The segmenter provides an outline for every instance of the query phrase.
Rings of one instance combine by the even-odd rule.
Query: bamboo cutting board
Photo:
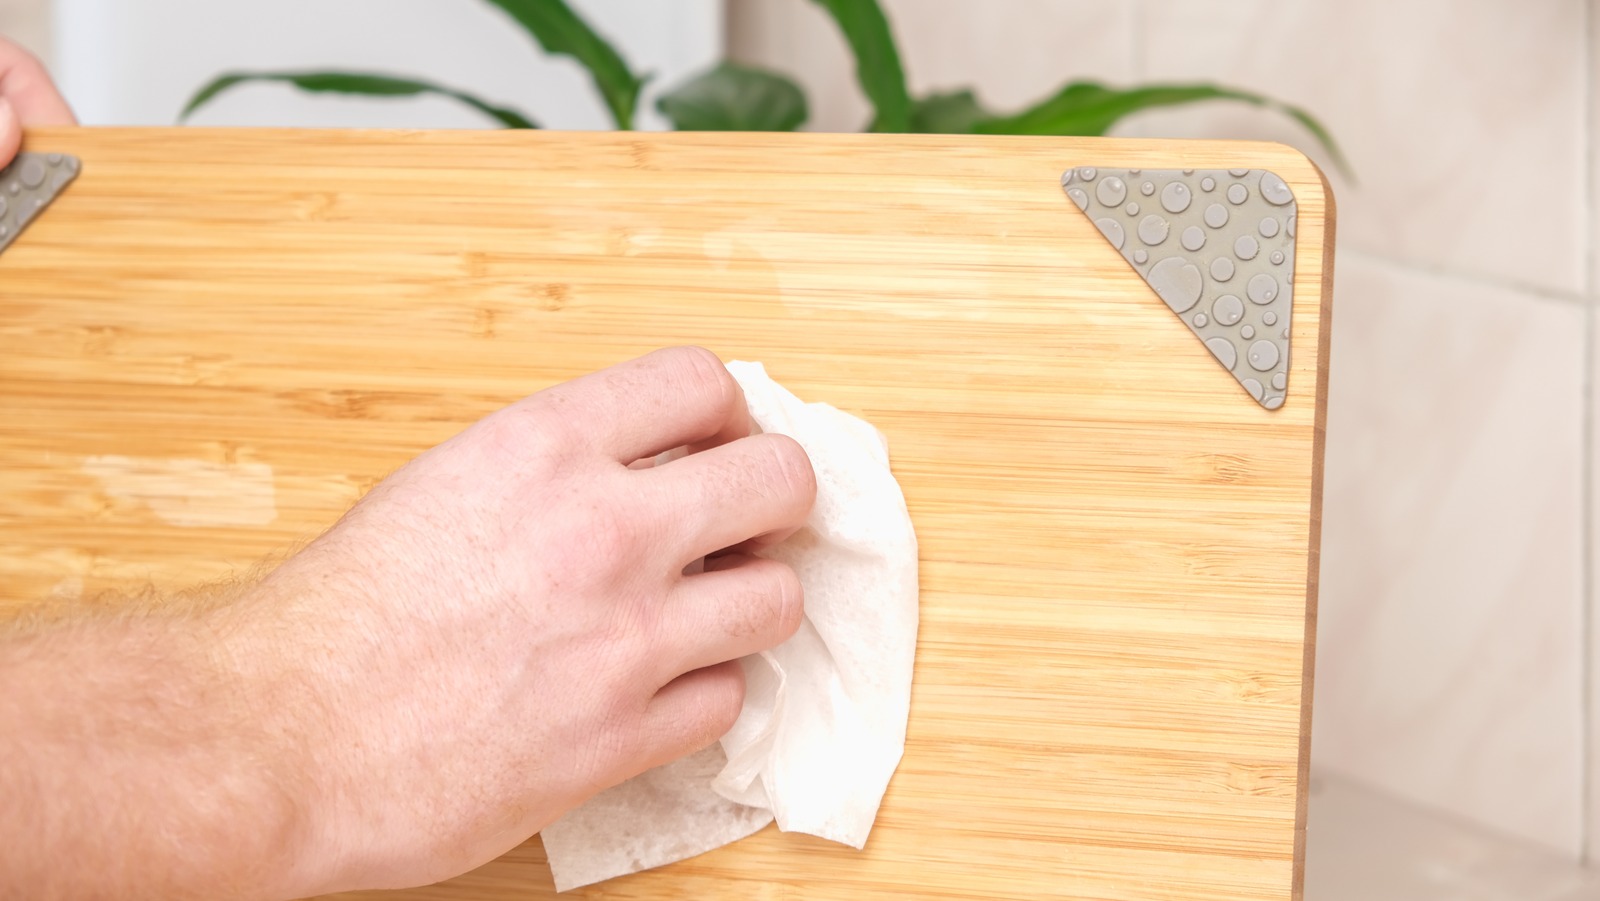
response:
[[[130,130],[38,130],[28,148],[78,154],[83,173],[0,259],[0,592],[12,600],[89,597],[151,584],[166,590],[238,573],[326,527],[374,481],[482,415],[536,389],[668,344],[702,343],[728,358],[756,359],[796,394],[859,414],[884,430],[921,540],[922,622],[907,750],[865,852],[772,831],[679,865],[572,893],[607,899],[1038,898],[1275,901],[1300,895],[1318,528],[1332,208],[1323,180],[1306,158],[1282,146],[1215,142],[940,137]],[[1272,412],[1251,399],[1061,192],[1063,169],[1086,166],[1272,169],[1288,183],[1299,205],[1288,400]],[[538,840],[454,882],[391,897],[525,899],[552,895]]]

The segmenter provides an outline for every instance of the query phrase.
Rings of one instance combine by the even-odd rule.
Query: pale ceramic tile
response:
[[[51,6],[49,0],[0,0],[0,34],[30,50],[48,65],[51,60]]]
[[[1085,77],[1121,83],[1133,78],[1133,50],[1137,41],[1134,3],[1093,0],[1009,0],[1002,4],[979,4],[966,0],[884,0],[885,9],[899,30],[902,57],[914,95],[972,86],[986,105],[999,113],[1023,109],[1056,93],[1067,82]]]
[[[1596,528],[1600,521],[1600,351],[1600,310],[1592,305],[1589,310],[1590,339],[1589,356],[1590,369],[1588,426],[1589,430],[1589,583],[1587,592],[1589,639],[1587,648],[1589,685],[1585,738],[1587,759],[1586,764],[1584,849],[1586,862],[1593,866],[1600,866],[1600,662],[1595,658],[1600,651],[1600,528]]]
[[[733,0],[728,5],[728,49],[731,60],[772,69],[794,78],[806,91],[810,113],[805,129],[829,132],[858,131],[870,116],[870,108],[856,87],[853,63],[836,27],[814,3],[785,0]]]
[[[1584,0],[1507,3],[1452,0],[1292,0],[1148,0],[1146,75],[1153,80],[1212,80],[1266,93],[1307,107],[1327,124],[1352,160],[1360,185],[1334,175],[1343,246],[1572,295],[1585,291],[1587,246],[1584,133],[1586,64]],[[1216,103],[1172,113],[1153,113],[1139,125],[1143,134],[1284,140],[1310,150],[1314,143],[1304,131],[1279,115],[1242,105]]]
[[[1122,82],[1132,78],[1132,52],[1136,44],[1134,5],[1096,0],[1008,0],[1002,5],[979,4],[964,0],[885,0],[883,5],[896,35],[913,95],[971,86],[987,106],[1001,113],[1023,108],[1056,92],[1066,81],[1086,77]],[[813,3],[790,0],[737,0],[729,5],[730,56],[740,61],[766,66],[793,76],[806,88],[812,109],[810,131],[858,131],[870,119],[870,109],[856,85],[853,63],[832,21]]]
[[[1434,811],[1427,810],[1337,776],[1314,774],[1309,799],[1304,901],[1595,901],[1600,898],[1600,874],[1580,867],[1542,848],[1515,841]]]
[[[1600,582],[1600,308],[1600,242],[1600,0],[1589,0],[1588,16],[1589,70],[1589,158],[1591,167],[1589,223],[1590,235],[1590,349],[1589,417],[1590,481],[1589,515],[1590,543],[1588,601],[1589,644],[1587,648],[1589,683],[1586,729],[1586,783],[1585,859],[1592,866],[1600,865],[1600,658]]]
[[[1590,165],[1590,201],[1588,223],[1588,244],[1590,271],[1589,293],[1592,299],[1600,300],[1600,0],[1588,0],[1587,21],[1588,27],[1589,67],[1587,91],[1589,106],[1588,156]]]
[[[1547,898],[1539,899],[1539,901],[1600,901],[1600,878],[1591,873],[1588,880],[1567,891],[1559,891]]]
[[[1582,602],[1581,598],[1583,306],[1422,274],[1347,251],[1339,260],[1334,302],[1312,759],[1322,766],[1577,858],[1581,842]]]

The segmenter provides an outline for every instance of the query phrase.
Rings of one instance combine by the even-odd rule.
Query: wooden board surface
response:
[[[522,394],[666,344],[701,343],[729,358],[757,359],[794,392],[862,415],[884,431],[921,540],[922,622],[907,751],[864,853],[773,830],[683,864],[572,894],[607,899],[1038,898],[1277,900],[1298,896],[1303,837],[1332,213],[1324,182],[1308,160],[1281,145],[1076,139],[129,129],[34,131],[27,147],[81,155],[81,178],[0,260],[0,595],[85,597],[147,584],[168,589],[231,575],[322,530],[364,490],[409,457]],[[1272,413],[1252,401],[1061,194],[1058,175],[1069,165],[1273,169],[1291,185],[1300,206],[1289,399]],[[439,886],[383,897],[525,899],[552,895],[537,840],[476,872]]]

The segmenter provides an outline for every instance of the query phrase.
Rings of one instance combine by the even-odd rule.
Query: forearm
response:
[[[506,408],[412,461],[381,483],[345,519],[241,597],[222,607],[178,608],[0,636],[0,894],[23,897],[292,898],[345,889],[413,886],[443,880],[495,858],[592,794],[711,743],[733,725],[744,701],[742,657],[776,646],[801,628],[801,591],[794,571],[760,556],[729,552],[703,571],[693,564],[718,552],[793,533],[807,522],[817,485],[803,447],[783,436],[754,434],[741,388],[715,355],[677,348],[549,389]],[[664,466],[634,465],[678,446],[701,449]]]
[[[288,714],[304,717],[288,662],[259,654],[245,599],[237,605],[136,615],[89,615],[0,637],[0,836],[0,882],[30,898],[81,897],[282,897],[298,890],[311,860],[303,851],[314,828],[305,733]]]

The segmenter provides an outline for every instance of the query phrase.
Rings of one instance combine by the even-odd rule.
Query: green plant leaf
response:
[[[965,89],[946,93],[929,95],[914,102],[909,130],[915,133],[960,134],[972,133],[978,123],[995,118],[994,114],[984,109],[970,89]]]
[[[1212,100],[1232,100],[1275,109],[1306,127],[1328,152],[1337,166],[1347,173],[1351,170],[1329,132],[1305,110],[1254,93],[1208,84],[1176,85],[1154,85],[1125,89],[1110,88],[1098,83],[1083,81],[1068,84],[1056,94],[1031,108],[1015,115],[995,118],[978,123],[973,130],[986,134],[1043,135],[1101,135],[1124,116],[1147,109]]]
[[[911,128],[912,105],[894,38],[888,21],[876,0],[813,0],[828,12],[839,26],[856,59],[858,83],[876,110],[870,130],[878,132],[905,132]]]
[[[659,98],[657,106],[680,131],[794,131],[806,120],[808,113],[805,95],[793,81],[776,73],[729,63],[724,63],[694,77]]]
[[[307,92],[393,97],[432,94],[451,98],[489,115],[507,128],[538,128],[536,124],[515,110],[491,104],[462,91],[419,80],[366,73],[340,72],[235,72],[219,76],[194,93],[179,115],[180,122],[222,93],[238,85],[251,82],[274,82],[287,83]]]
[[[617,127],[624,130],[632,128],[638,98],[646,79],[633,73],[612,45],[596,32],[562,0],[486,0],[514,18],[549,54],[571,56],[587,69],[593,82],[600,93]]]

